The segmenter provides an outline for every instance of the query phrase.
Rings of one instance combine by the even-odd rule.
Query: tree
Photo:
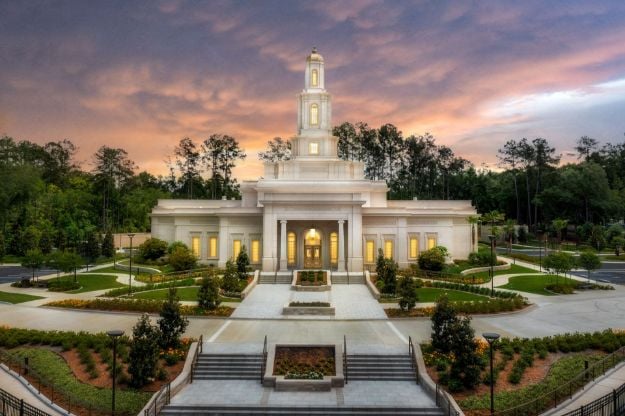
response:
[[[89,261],[87,262],[95,263],[101,253],[100,243],[99,238],[99,234],[94,231],[88,234],[87,239],[84,244],[83,251],[84,257]]]
[[[590,276],[592,271],[599,269],[601,266],[601,261],[598,255],[594,251],[590,250],[586,250],[579,254],[578,262],[577,262],[580,267],[587,270],[588,275],[588,279],[590,282]]]
[[[219,294],[219,285],[217,280],[215,276],[207,277],[209,276],[203,276],[200,286],[198,290],[198,301],[199,307],[204,309],[213,310],[217,308],[221,302]]]
[[[32,280],[35,281],[35,271],[41,268],[45,261],[45,257],[41,251],[37,248],[35,249],[31,249],[27,251],[21,263],[22,267],[28,268],[32,269]]]
[[[414,281],[411,277],[405,276],[399,280],[399,290],[398,290],[400,298],[399,303],[400,308],[405,311],[412,310],[415,306],[418,299],[417,289]]]
[[[110,230],[108,230],[105,235],[102,244],[102,255],[107,258],[110,258],[114,256],[115,252],[115,250],[113,236]]]
[[[544,267],[554,273],[558,276],[561,274],[565,275],[572,270],[576,263],[574,257],[570,254],[566,252],[560,251],[559,252],[551,253],[544,258],[543,265]],[[557,285],[557,278],[556,283]]]
[[[503,231],[505,236],[505,238],[508,244],[508,253],[509,255],[512,251],[512,245],[514,240],[515,234],[516,224],[514,220],[506,220],[503,227]]]
[[[243,245],[240,250],[237,256],[236,261],[237,271],[239,279],[247,279],[247,273],[250,262],[249,257],[246,251],[246,247]]]
[[[520,204],[519,191],[517,177],[517,168],[521,162],[521,156],[517,142],[513,140],[508,140],[504,145],[504,147],[498,150],[499,166],[505,168],[510,168],[509,172],[512,174],[514,186],[515,194],[516,207],[515,214],[517,224],[520,220]]]
[[[358,159],[359,154],[358,137],[355,126],[347,121],[338,126],[334,127],[332,133],[336,137],[338,137],[338,142],[337,147],[338,153],[338,157],[344,160],[351,160]]]
[[[290,141],[282,139],[281,137],[276,137],[266,143],[269,147],[267,151],[258,153],[259,160],[263,161],[267,163],[276,163],[282,161],[291,160],[291,145]]]
[[[130,348],[128,370],[131,378],[130,383],[134,388],[139,388],[149,383],[155,377],[159,355],[160,353],[159,342],[161,335],[157,327],[152,325],[148,314],[143,314],[133,328],[133,335]]]
[[[176,165],[181,174],[181,181],[186,192],[187,198],[193,199],[193,186],[194,182],[201,180],[200,175],[200,153],[195,143],[189,138],[187,137],[180,140],[179,144],[175,147],[174,152],[176,159]]]
[[[142,259],[154,261],[164,256],[167,252],[168,245],[166,241],[156,238],[149,238],[140,245],[138,249],[139,255]]]
[[[188,270],[194,268],[197,262],[197,258],[185,247],[176,247],[169,256],[169,263],[175,271],[179,271]]]
[[[552,220],[552,225],[555,230],[557,233],[560,246],[562,245],[562,231],[566,228],[568,224],[568,220],[559,218]]]
[[[0,263],[2,263],[2,260],[4,256],[6,253],[6,249],[4,236],[0,231]]]
[[[578,153],[578,159],[584,158],[585,161],[589,161],[592,152],[596,150],[598,146],[598,141],[594,139],[587,136],[582,136],[577,142],[575,149]]]
[[[480,382],[480,376],[484,365],[477,352],[477,345],[474,331],[470,324],[471,319],[468,317],[458,319],[451,324],[450,332],[451,336],[450,343],[450,348],[453,355],[449,377],[449,381],[448,386],[451,391],[457,391],[463,388],[472,389]]]
[[[622,236],[617,236],[612,239],[612,244],[614,248],[614,251],[616,256],[620,256],[620,252],[621,250],[625,245],[625,238]]]
[[[169,287],[167,298],[163,304],[159,316],[158,324],[161,333],[160,342],[161,349],[178,348],[180,344],[180,337],[185,331],[188,324],[188,319],[181,314],[181,309],[179,299],[177,296],[177,289],[174,287]]]
[[[432,326],[431,340],[433,349],[443,354],[447,354],[451,352],[453,336],[453,332],[456,328],[458,320],[457,314],[454,308],[451,304],[447,295],[445,294],[438,299],[433,313],[431,318]]]
[[[74,282],[77,282],[77,269],[83,264],[83,260],[81,256],[74,252],[65,251],[57,258],[58,269],[65,273],[74,272]]]
[[[600,251],[604,247],[606,243],[605,232],[605,228],[600,225],[593,225],[590,230],[589,242],[596,250]]]
[[[229,259],[226,263],[226,268],[222,280],[222,287],[224,291],[228,293],[232,293],[239,292],[239,281],[237,265]]]
[[[232,170],[236,166],[236,161],[245,159],[246,155],[243,150],[239,147],[238,142],[233,137],[226,135],[214,134],[202,142],[202,159],[207,165],[207,169],[211,175],[211,199],[217,199],[222,196],[218,192],[217,188],[219,180],[223,179],[223,188],[221,194],[227,196],[231,188],[230,178]]]

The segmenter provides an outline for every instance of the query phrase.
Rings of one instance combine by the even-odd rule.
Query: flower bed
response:
[[[335,348],[330,346],[317,347],[299,346],[276,346],[273,375],[281,375],[288,379],[322,379],[326,376],[332,376],[336,375],[335,360]]]
[[[458,313],[465,314],[488,314],[513,311],[522,309],[529,305],[526,299],[521,297],[516,297],[508,299],[490,299],[487,301],[462,301],[453,303],[453,307]],[[412,317],[428,317],[432,315],[434,311],[434,307],[427,307],[425,308],[417,308],[405,311],[400,309],[392,308],[384,309],[389,318]]]
[[[327,272],[319,270],[309,270],[305,271],[298,271],[296,284],[302,286],[318,286],[327,285]]]
[[[328,302],[304,302],[294,301],[289,303],[290,308],[291,307],[329,307],[332,305]]]
[[[44,305],[50,307],[112,311],[139,312],[157,313],[161,310],[163,301],[138,299],[97,299],[87,300],[69,299],[50,302]],[[226,317],[231,315],[234,309],[226,306],[221,306],[213,310],[206,310],[195,306],[181,305],[181,311],[183,315],[210,316],[215,316]]]

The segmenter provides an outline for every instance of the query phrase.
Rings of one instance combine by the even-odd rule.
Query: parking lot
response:
[[[31,278],[33,274],[31,269],[26,268],[19,266],[0,266],[0,283],[8,283],[20,280],[24,278]],[[56,272],[56,270],[46,268],[42,268],[35,272],[35,276],[39,276],[48,275]]]

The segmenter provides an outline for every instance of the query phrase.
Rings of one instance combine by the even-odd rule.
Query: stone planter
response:
[[[293,275],[292,286],[292,290],[298,291],[315,292],[322,292],[331,290],[331,280],[330,273],[325,271],[326,275],[326,280],[327,284],[323,285],[304,285],[298,284],[298,275],[302,271],[296,271]]]
[[[301,344],[270,344],[268,349],[267,362],[263,384],[266,387],[273,387],[278,391],[329,391],[334,387],[344,387],[344,377],[342,365],[343,361],[342,345],[338,344],[334,345],[310,344],[311,345]],[[276,347],[334,347],[335,376],[326,376],[322,379],[287,379],[282,375],[273,375],[275,362]]]
[[[291,306],[287,303],[283,308],[282,315],[307,315],[330,316],[335,316],[335,307],[331,306],[327,307],[323,306]]]

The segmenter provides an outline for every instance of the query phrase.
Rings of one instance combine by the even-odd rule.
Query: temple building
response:
[[[331,96],[325,88],[324,58],[314,49],[306,60],[304,90],[297,96],[297,135],[291,138],[292,156],[290,160],[265,164],[265,175],[259,180],[241,182],[242,200],[186,200],[174,199],[160,200],[152,212],[152,236],[171,242],[181,241],[187,244],[202,263],[223,267],[227,260],[237,256],[242,246],[246,247],[253,266],[265,272],[277,272],[308,268],[355,272],[374,268],[378,249],[382,249],[385,256],[395,259],[402,268],[417,260],[420,252],[438,245],[447,247],[452,258],[465,258],[476,249],[476,240],[468,217],[477,214],[470,201],[428,200],[387,200],[387,183],[365,179],[363,162],[339,160],[337,145],[338,138],[332,135],[331,112]]]

